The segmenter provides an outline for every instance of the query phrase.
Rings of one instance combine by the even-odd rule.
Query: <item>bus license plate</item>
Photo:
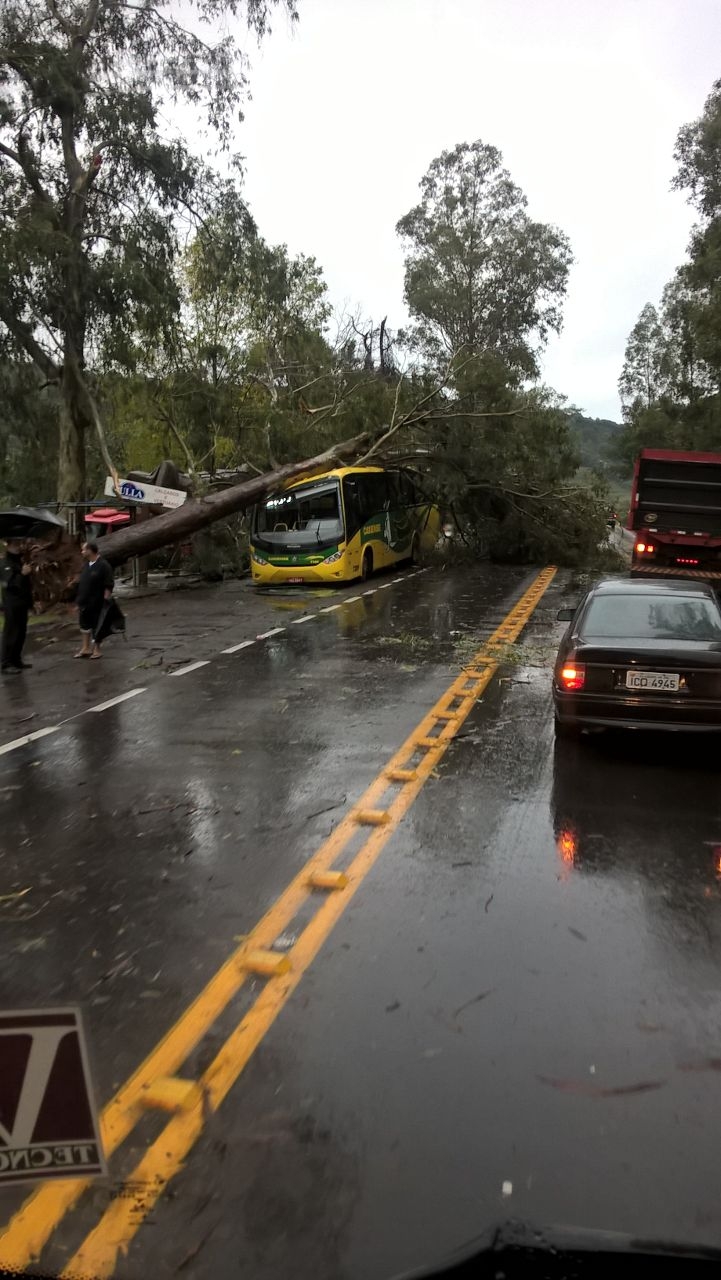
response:
[[[628,671],[626,675],[626,687],[635,691],[678,692],[680,685],[680,676],[676,673]]]
[[[289,577],[286,581],[290,584],[301,584],[304,582],[304,578],[299,576],[295,576],[293,577]]]

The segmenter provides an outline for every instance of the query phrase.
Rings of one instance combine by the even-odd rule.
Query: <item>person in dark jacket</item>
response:
[[[98,625],[105,609],[106,603],[111,600],[114,580],[113,570],[108,562],[99,555],[97,542],[90,540],[83,544],[81,551],[85,563],[79,579],[76,600],[79,624],[82,637],[82,646],[74,657],[98,659],[101,657],[100,644],[102,638],[98,634]]]
[[[32,587],[30,580],[31,566],[23,562],[20,552],[22,543],[9,540],[6,545],[6,556],[0,567],[0,580],[2,584],[2,601],[4,620],[0,658],[0,668],[3,674],[18,674],[32,665],[22,660],[22,651],[26,636],[28,615],[33,603]]]

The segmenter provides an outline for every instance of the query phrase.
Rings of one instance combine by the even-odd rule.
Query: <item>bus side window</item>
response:
[[[372,497],[371,502],[371,509],[367,516],[376,516],[388,510],[390,496],[387,476],[383,473],[377,473],[372,475],[368,476],[369,486]]]
[[[402,506],[414,506],[417,500],[413,483],[410,477],[405,473],[401,473],[400,477]]]
[[[365,519],[363,509],[363,497],[359,483],[360,477],[346,477],[343,481],[343,487],[345,506],[346,534],[348,540],[362,527]]]
[[[387,508],[395,509],[407,505],[403,493],[403,477],[402,473],[396,472],[388,472],[386,475],[387,487],[388,491],[387,496]]]

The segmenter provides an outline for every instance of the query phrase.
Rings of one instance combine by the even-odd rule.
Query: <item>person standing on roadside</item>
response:
[[[22,543],[16,540],[8,540],[6,544],[6,556],[0,567],[0,580],[2,584],[2,603],[4,619],[0,657],[0,668],[3,674],[18,674],[32,666],[22,660],[22,651],[26,637],[28,614],[33,602],[32,588],[30,580],[31,567],[29,563],[24,563],[21,557]]]
[[[95,635],[105,605],[112,597],[114,578],[113,571],[109,563],[99,555],[97,542],[89,540],[82,545],[81,552],[85,563],[79,579],[76,600],[79,624],[82,637],[82,647],[74,654],[74,658],[86,658],[97,659],[101,657],[100,644]]]

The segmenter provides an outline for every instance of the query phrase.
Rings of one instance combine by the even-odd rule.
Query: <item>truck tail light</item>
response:
[[[584,688],[585,678],[585,665],[581,663],[569,663],[564,665],[560,672],[560,682],[564,689],[568,691],[576,691]]]

